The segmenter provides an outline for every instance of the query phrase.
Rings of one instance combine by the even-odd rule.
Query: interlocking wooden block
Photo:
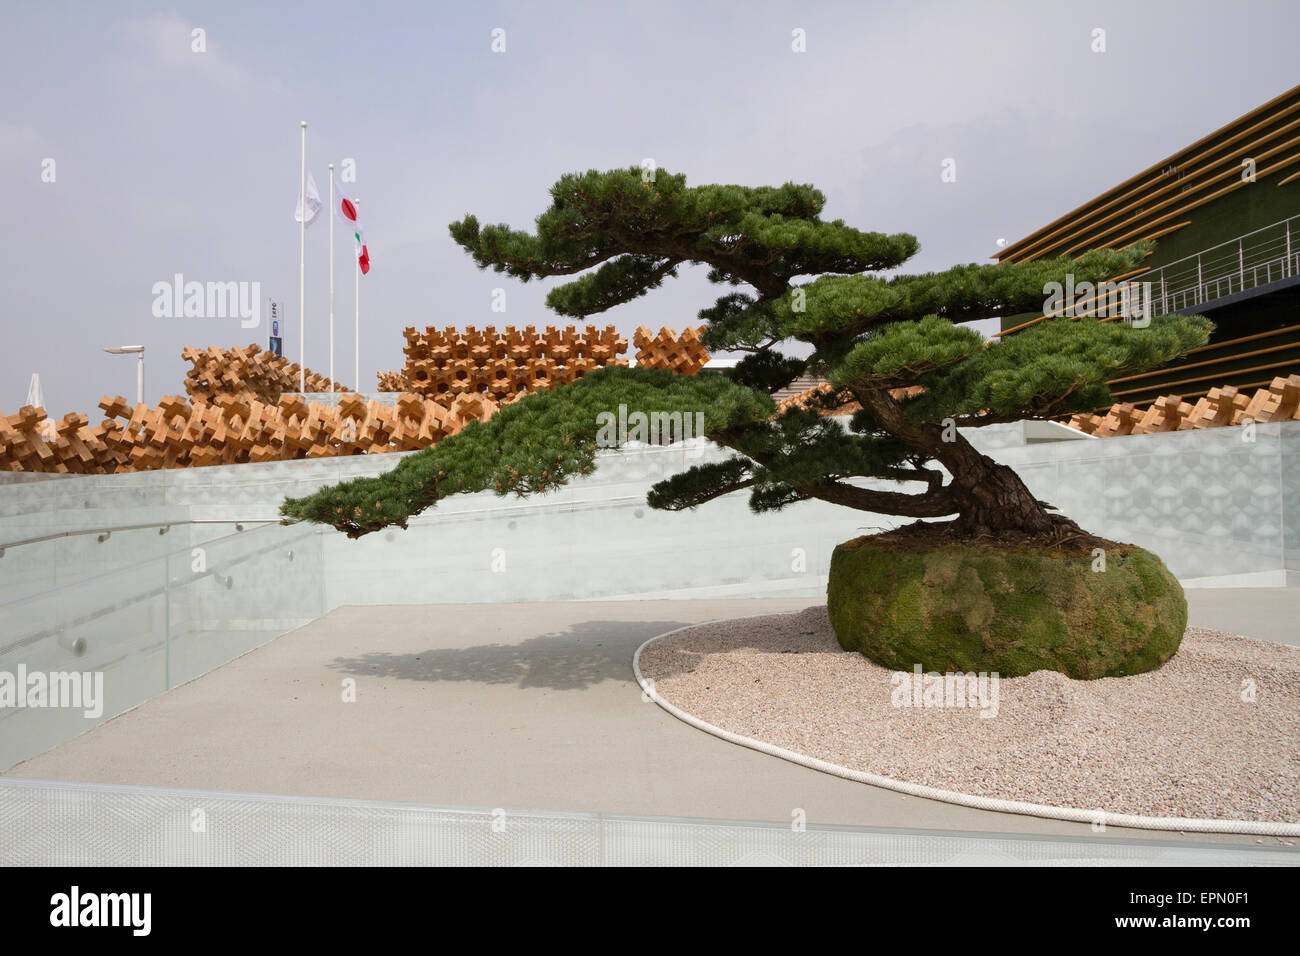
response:
[[[1199,400],[1181,426],[1184,430],[1211,427],[1219,427],[1240,423],[1249,404],[1249,398],[1230,385],[1210,389],[1206,396]]]
[[[463,394],[487,394],[499,402],[516,394],[551,388],[556,384],[572,381],[592,370],[607,365],[626,365],[626,361],[617,357],[627,349],[627,340],[619,336],[612,325],[601,330],[590,327],[580,332],[574,327],[557,328],[550,325],[540,332],[532,325],[521,330],[511,325],[499,331],[495,326],[439,329],[431,326],[420,332],[411,326],[404,329],[406,363],[400,372],[379,372],[378,381],[381,391],[412,391],[448,402]]]
[[[1182,401],[1179,396],[1161,396],[1145,409],[1135,409],[1130,405],[1117,404],[1103,415],[1076,414],[1067,423],[1072,427],[1100,437],[1116,434],[1135,434],[1239,425],[1249,421],[1262,423],[1279,421],[1300,420],[1300,375],[1274,378],[1267,388],[1259,389],[1250,397],[1231,386],[1213,388],[1193,405]]]
[[[1300,419],[1300,375],[1291,375],[1286,378],[1276,377],[1267,388],[1257,391],[1250,401],[1244,413],[1244,417],[1257,422],[1273,422]]]
[[[636,330],[633,341],[637,348],[636,358],[638,367],[659,368],[685,375],[694,375],[708,362],[710,355],[701,342],[700,337],[706,327],[701,325],[698,329],[687,328],[679,337],[665,326],[656,335],[643,326]]]
[[[1158,433],[1178,430],[1194,407],[1182,401],[1180,396],[1172,395],[1159,397],[1141,415],[1137,423],[1132,429],[1132,434]]]
[[[192,365],[186,376],[186,392],[192,399],[211,400],[242,395],[252,396],[264,401],[275,402],[282,393],[299,391],[303,379],[298,365],[264,350],[255,344],[223,350],[213,345],[204,351],[190,346],[183,350],[183,358]],[[326,377],[307,369],[305,373],[306,392],[350,391],[340,383],[333,383]]]
[[[1140,421],[1142,414],[1132,403],[1121,403],[1113,406],[1103,417],[1094,433],[1099,437],[1119,436],[1131,434],[1133,429]]]

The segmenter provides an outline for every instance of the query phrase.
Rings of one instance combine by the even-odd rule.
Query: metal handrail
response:
[[[1190,308],[1208,301],[1273,282],[1272,269],[1278,267],[1278,279],[1293,278],[1300,273],[1300,216],[1292,216],[1217,244],[1156,268],[1141,276],[1137,281],[1151,284],[1153,299],[1159,299],[1162,313],[1172,308]],[[1269,231],[1281,229],[1279,234],[1248,246],[1247,239]],[[1293,238],[1293,224],[1297,227]]]
[[[0,558],[4,557],[6,551],[10,548],[62,538],[94,534],[99,536],[98,541],[102,543],[110,538],[113,532],[139,530],[158,528],[159,535],[165,535],[173,525],[206,524],[235,524],[237,531],[242,531],[245,524],[258,524],[279,523],[282,519],[277,518],[269,519],[182,519],[170,521],[162,521],[140,524],[81,529],[67,530],[30,538],[7,542],[0,544]]]
[[[1234,244],[1254,234],[1278,227],[1300,219],[1300,214],[1298,214],[1246,233],[1210,247],[1204,249],[1177,260],[1172,261],[1162,266],[1158,267],[1156,271],[1162,270],[1176,265],[1196,259],[1205,254],[1221,247]]]

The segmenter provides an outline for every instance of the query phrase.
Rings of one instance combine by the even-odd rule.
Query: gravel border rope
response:
[[[774,615],[769,613],[735,618],[716,619],[689,625],[652,637],[639,646],[633,658],[633,672],[644,696],[683,722],[727,741],[825,773],[910,795],[974,808],[1090,824],[1157,830],[1228,833],[1267,836],[1300,836],[1300,823],[1147,816],[1117,813],[1102,810],[1055,806],[966,794],[855,770],[723,729],[698,718],[662,698],[640,670],[641,654],[653,643],[685,631],[729,622],[794,615]]]

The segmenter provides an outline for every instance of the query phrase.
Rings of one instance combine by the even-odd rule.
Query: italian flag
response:
[[[364,230],[359,220],[356,205],[343,189],[336,172],[334,185],[335,189],[334,208],[334,215],[350,229],[354,237],[357,259],[360,271],[363,275],[368,274],[370,262],[364,236]]]

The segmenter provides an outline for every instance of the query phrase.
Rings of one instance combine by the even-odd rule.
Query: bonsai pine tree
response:
[[[1029,263],[959,266],[936,273],[887,276],[919,250],[912,235],[865,232],[821,216],[825,196],[810,185],[688,187],[684,176],[631,169],[564,175],[551,189],[552,201],[530,232],[481,223],[470,214],[449,230],[478,265],[522,280],[575,276],[549,291],[546,304],[558,314],[581,320],[647,294],[689,264],[707,265],[709,279],[729,289],[700,314],[707,348],[749,353],[729,377],[686,377],[648,369],[604,368],[567,385],[527,396],[375,478],[356,479],[283,504],[284,516],[327,523],[354,537],[398,524],[450,494],[485,490],[523,494],[547,490],[595,468],[599,414],[619,407],[704,414],[706,437],[733,452],[726,460],[697,466],[653,486],[647,504],[669,510],[691,508],[732,492],[747,491],[753,512],[774,511],[809,498],[885,515],[949,521],[914,526],[926,540],[1019,542],[1036,548],[1090,548],[1092,537],[1032,494],[1014,470],[977,451],[960,430],[1004,422],[1056,418],[1111,403],[1107,380],[1160,367],[1207,341],[1211,325],[1200,316],[1152,316],[1146,326],[1090,318],[1045,320],[992,344],[959,322],[1041,309],[1051,282],[1099,283],[1133,270],[1150,250],[1149,244]],[[832,386],[805,407],[777,412],[770,395],[806,371],[826,377]],[[812,347],[808,358],[792,358],[779,351],[790,340]],[[853,410],[848,426],[823,413]]]
[[[546,304],[561,315],[582,319],[644,295],[689,263],[707,264],[711,281],[748,290],[729,292],[701,313],[708,348],[750,352],[734,372],[732,389],[711,378],[682,379],[645,370],[605,369],[548,393],[539,393],[407,460],[387,477],[355,480],[285,504],[286,516],[323,521],[355,536],[398,524],[451,493],[493,489],[503,493],[542,491],[593,468],[597,414],[639,396],[647,408],[705,412],[708,438],[737,452],[726,463],[698,466],[655,487],[648,504],[675,511],[747,488],[756,513],[811,498],[882,514],[922,518],[953,517],[954,536],[1015,532],[1048,540],[1080,530],[1031,494],[1014,470],[979,453],[957,429],[1025,419],[1055,418],[1110,403],[1106,380],[1159,367],[1208,340],[1209,323],[1199,317],[1157,316],[1144,328],[1092,319],[1045,321],[992,345],[957,322],[1040,309],[1046,284],[1074,274],[1076,286],[1131,271],[1149,248],[1093,251],[1078,259],[960,266],[938,273],[884,277],[873,273],[899,267],[919,249],[913,235],[867,233],[820,217],[825,197],[810,185],[686,187],[685,177],[658,171],[652,183],[634,169],[566,175],[551,189],[553,200],[531,234],[499,225],[482,227],[473,215],[450,226],[452,237],[482,266],[523,280],[586,273],[550,291]],[[827,376],[833,388],[810,408],[776,416],[768,396],[807,370]],[[808,359],[787,359],[777,348],[788,339],[808,343],[815,349]],[[847,430],[815,413],[860,405]],[[874,489],[850,483],[853,478],[887,479],[917,490]],[[796,287],[794,279],[820,277]]]

